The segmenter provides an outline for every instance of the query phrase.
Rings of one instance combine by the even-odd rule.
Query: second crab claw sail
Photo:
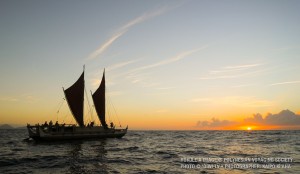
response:
[[[108,129],[108,127],[105,120],[105,100],[105,70],[104,70],[102,78],[100,85],[96,91],[92,95],[93,100],[97,114],[104,129]]]

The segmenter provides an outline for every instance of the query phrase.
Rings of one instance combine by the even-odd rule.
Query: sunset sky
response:
[[[59,122],[75,123],[67,105],[63,100],[64,96],[62,87],[67,88],[77,80],[85,67],[85,82],[89,103],[93,102],[89,91],[95,91],[100,82],[105,67],[106,74],[108,97],[107,121],[112,120],[118,124],[118,118],[124,128],[127,124],[130,129],[177,129],[181,130],[224,129],[285,129],[300,129],[300,1],[294,0],[241,1],[237,0],[188,0],[184,1],[162,0],[141,1],[133,0],[115,1],[87,0],[42,1],[34,0],[0,0],[0,77],[1,81],[0,92],[0,124],[8,123],[24,125],[58,119]],[[85,121],[96,119],[96,113],[91,114],[85,107]],[[57,112],[62,102],[62,106],[59,113]]]

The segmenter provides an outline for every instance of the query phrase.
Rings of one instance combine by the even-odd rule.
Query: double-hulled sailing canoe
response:
[[[67,102],[69,106],[71,112],[78,125],[70,124],[57,124],[59,123],[53,124],[52,122],[43,124],[42,125],[38,124],[34,125],[27,124],[28,134],[29,132],[29,137],[35,140],[44,140],[48,141],[57,140],[87,139],[104,138],[120,138],[124,136],[127,132],[128,126],[124,129],[118,129],[113,126],[113,124],[109,127],[106,122],[105,117],[105,71],[103,72],[103,76],[100,85],[96,91],[92,95],[93,100],[95,108],[101,124],[100,126],[96,126],[93,121],[87,126],[84,125],[84,117],[83,119],[84,111],[84,82],[84,70],[79,78],[72,86],[65,90],[63,89],[65,96]]]

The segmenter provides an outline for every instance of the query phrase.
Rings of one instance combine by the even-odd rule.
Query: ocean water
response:
[[[0,130],[0,173],[113,173],[267,173],[300,173],[300,131],[129,131],[122,139],[109,139],[86,141],[58,142],[48,143],[39,143],[29,140],[24,140],[28,137],[27,130]]]

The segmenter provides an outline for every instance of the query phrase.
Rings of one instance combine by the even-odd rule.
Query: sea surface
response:
[[[58,142],[48,143],[38,143],[32,140],[28,140],[27,130],[17,129],[11,130],[0,130],[0,173],[104,173],[215,173],[271,173],[275,174],[282,173],[300,173],[300,131],[129,131],[122,139],[107,139],[87,141]]]

